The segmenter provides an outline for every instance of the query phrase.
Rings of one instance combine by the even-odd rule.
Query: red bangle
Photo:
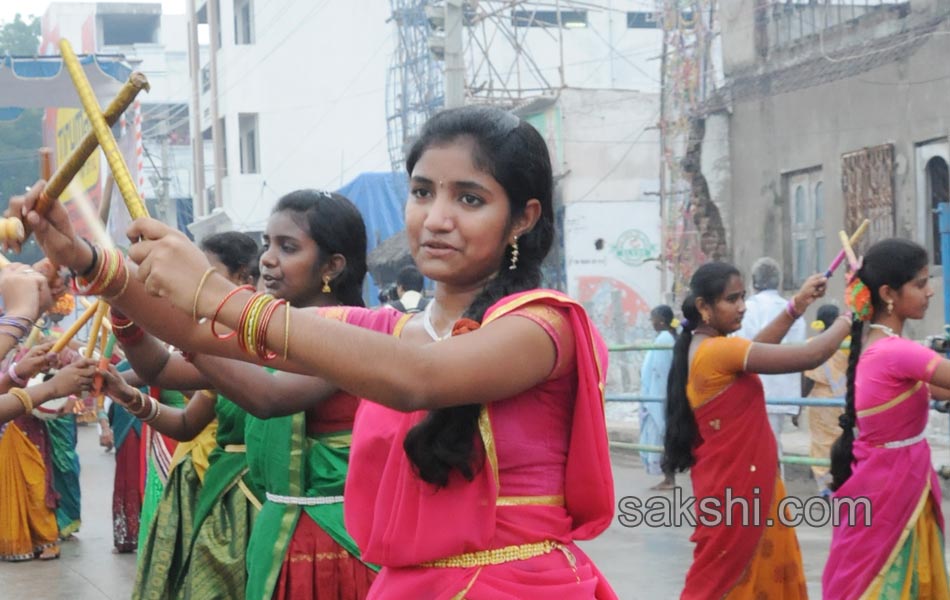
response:
[[[213,335],[220,340],[227,340],[233,338],[239,331],[234,330],[227,334],[221,335],[217,333],[216,328],[217,319],[225,304],[241,290],[255,291],[254,287],[250,285],[244,285],[234,289],[225,296],[214,312],[211,323],[211,330]],[[245,305],[245,312],[247,308],[247,305]]]

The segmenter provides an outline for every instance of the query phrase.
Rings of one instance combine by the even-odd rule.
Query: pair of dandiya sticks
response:
[[[850,238],[849,238],[844,230],[839,231],[839,238],[842,245],[842,249],[829,266],[825,273],[825,278],[830,278],[843,261],[847,258],[851,271],[849,279],[855,277],[857,272],[861,267],[860,261],[853,248],[868,229],[870,224],[869,218],[864,220]]]
[[[110,128],[133,102],[141,90],[149,90],[149,85],[144,73],[135,71],[103,112],[79,62],[68,40],[62,39],[59,44],[63,62],[77,92],[81,105],[93,128],[53,174],[51,153],[49,149],[40,150],[41,177],[48,181],[34,209],[44,215],[67,187],[88,159],[101,146],[115,183],[133,219],[149,216],[144,203],[139,195]],[[90,359],[98,342],[100,353],[100,369],[106,368],[111,357],[116,337],[110,334],[108,322],[104,318],[109,306],[101,298],[87,305],[85,312],[55,343],[50,352],[59,353],[89,320],[93,319],[92,330],[83,355]],[[30,234],[30,227],[14,216],[0,219],[0,241],[23,242]],[[102,378],[97,375],[94,386],[98,407],[102,404]],[[11,262],[0,253],[0,270]],[[112,247],[112,243],[104,233],[105,239],[97,240],[104,246]]]

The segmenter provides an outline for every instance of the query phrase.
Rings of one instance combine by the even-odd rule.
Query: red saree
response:
[[[743,371],[751,342],[737,338],[711,338],[702,342],[691,361],[688,394],[697,424],[699,435],[694,449],[695,463],[690,472],[696,504],[697,525],[691,540],[695,543],[694,560],[687,574],[681,599],[750,599],[762,597],[771,600],[807,598],[800,551],[794,530],[779,522],[777,504],[784,496],[784,486],[778,475],[776,440],[768,422],[761,381],[757,375]]]

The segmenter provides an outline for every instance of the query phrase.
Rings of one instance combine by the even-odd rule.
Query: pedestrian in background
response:
[[[843,398],[846,390],[847,380],[848,351],[839,349],[831,358],[818,368],[807,371],[803,374],[803,390],[806,396],[812,398]],[[839,418],[844,412],[842,407],[828,407],[808,406],[807,414],[810,437],[810,448],[809,455],[813,458],[829,459],[832,445],[840,433]],[[839,310],[835,305],[827,304],[818,308],[817,319],[812,325],[813,330],[824,331],[839,317]],[[831,477],[828,467],[813,465],[812,469],[820,494],[824,497],[830,496]]]
[[[786,309],[789,301],[782,297],[778,290],[782,280],[782,272],[777,262],[768,256],[759,259],[753,264],[751,276],[754,295],[746,300],[746,313],[743,319],[741,329],[736,333],[740,337],[752,340],[768,325]],[[778,375],[764,375],[760,377],[765,394],[766,401],[773,398],[796,398],[802,396],[802,386],[800,374],[792,372]],[[766,408],[771,428],[775,436],[778,454],[780,460],[782,456],[781,434],[790,416],[798,416],[801,407],[790,405],[772,405],[766,404]],[[804,322],[799,319],[794,322],[780,343],[804,343],[806,339],[806,330]],[[784,478],[784,466],[779,466]]]
[[[667,382],[673,356],[672,347],[675,342],[675,330],[672,325],[674,315],[672,309],[667,305],[657,305],[650,313],[651,324],[657,333],[653,342],[655,346],[663,346],[669,349],[654,348],[647,351],[641,369],[641,383],[640,396],[646,398],[662,397],[664,402],[640,402],[640,444],[645,445],[662,446],[666,427],[666,410]],[[676,485],[673,473],[664,473],[661,466],[663,454],[652,452],[641,452],[640,455],[647,473],[655,476],[664,475],[664,480],[650,489],[657,490],[670,490]]]

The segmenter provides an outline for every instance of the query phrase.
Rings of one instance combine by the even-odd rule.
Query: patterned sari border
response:
[[[860,600],[871,599],[871,594],[884,579],[887,573],[892,566],[906,541],[917,522],[922,512],[926,505],[931,489],[931,482],[928,477],[927,483],[915,509],[890,553],[885,563],[878,573],[872,580],[864,592],[860,595]]]

